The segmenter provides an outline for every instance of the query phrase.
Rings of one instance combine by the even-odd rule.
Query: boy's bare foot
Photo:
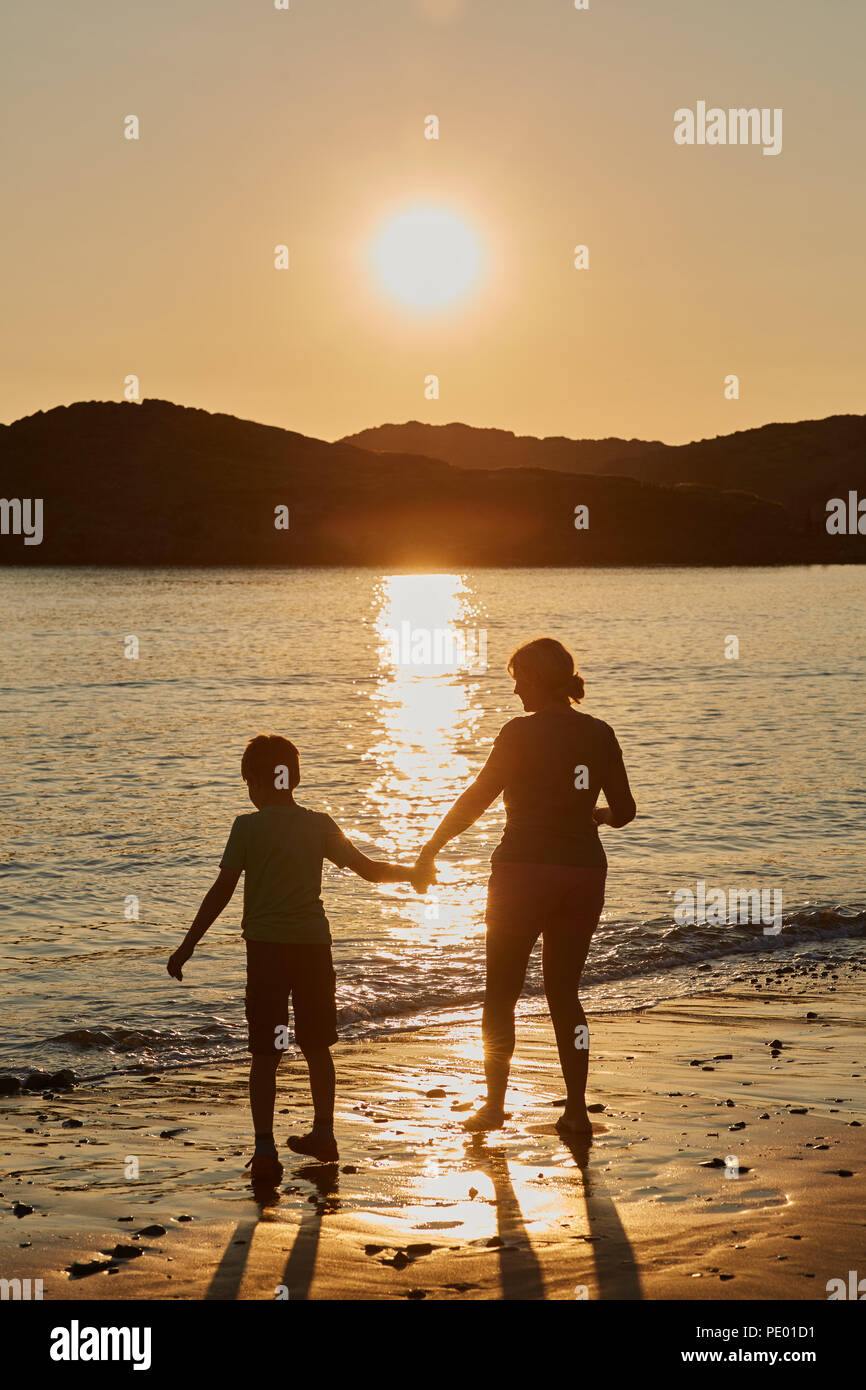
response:
[[[308,1134],[301,1136],[290,1136],[288,1140],[289,1148],[296,1153],[313,1157],[324,1163],[332,1163],[338,1161],[339,1155],[335,1137],[332,1130],[326,1130],[315,1126]]]
[[[248,1165],[250,1169],[250,1181],[254,1184],[269,1184],[275,1186],[281,1181],[283,1174],[283,1167],[278,1158],[276,1152],[257,1151]]]
[[[506,1120],[511,1118],[511,1113],[506,1111],[501,1107],[485,1103],[479,1110],[468,1117],[463,1123],[463,1128],[468,1131],[475,1132],[500,1129]]]

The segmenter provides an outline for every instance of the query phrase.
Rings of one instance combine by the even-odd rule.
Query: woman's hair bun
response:
[[[529,675],[535,683],[558,698],[564,695],[576,703],[584,697],[584,680],[576,670],[573,655],[556,639],[544,636],[525,643],[514,652],[508,663],[508,671],[516,679],[519,671]]]
[[[575,701],[579,701],[583,699],[585,692],[585,684],[583,678],[578,672],[574,672],[570,679],[568,691],[569,697]]]

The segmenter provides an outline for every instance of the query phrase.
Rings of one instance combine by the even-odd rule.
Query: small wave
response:
[[[166,1051],[179,1046],[206,1047],[212,1045],[214,1038],[231,1037],[231,1031],[225,1024],[209,1023],[189,1033],[117,1026],[105,1029],[78,1028],[66,1031],[45,1040],[49,1043],[66,1045],[80,1051],[105,1050],[121,1052],[152,1051]]]

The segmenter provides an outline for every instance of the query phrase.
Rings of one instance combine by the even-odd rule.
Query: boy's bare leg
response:
[[[274,1114],[276,1091],[276,1072],[283,1054],[275,1050],[273,1054],[253,1054],[251,1058],[249,1089],[251,1111],[256,1137],[273,1135]]]
[[[282,1176],[283,1170],[278,1158],[273,1132],[276,1085],[276,1074],[282,1054],[276,1050],[272,1053],[253,1054],[251,1059],[249,1089],[251,1110],[255,1133],[255,1145],[251,1175],[253,1183],[277,1184]]]
[[[313,1102],[315,1123],[324,1125],[333,1130],[333,1124],[335,1093],[335,1070],[329,1047],[308,1048],[303,1054],[307,1063],[309,1073],[311,1094]]]
[[[335,1071],[329,1047],[306,1048],[303,1054],[307,1063],[314,1110],[314,1121],[312,1129],[306,1136],[289,1136],[289,1147],[295,1152],[315,1157],[324,1162],[336,1162],[339,1156],[333,1129],[335,1086]]]

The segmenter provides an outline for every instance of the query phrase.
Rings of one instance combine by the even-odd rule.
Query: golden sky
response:
[[[863,364],[863,57],[866,11],[852,0],[657,0],[595,0],[582,12],[569,0],[297,0],[278,11],[271,0],[185,0],[21,3],[3,20],[5,250],[2,420],[80,399],[122,399],[124,378],[137,374],[142,393],[331,438],[388,420],[457,421],[541,435],[645,437],[679,442],[780,420],[866,410]],[[383,282],[372,247],[420,206],[469,239],[478,260],[472,281],[446,304],[405,303]],[[783,148],[774,158],[757,146],[680,146],[674,142],[674,112],[698,104],[783,110]],[[288,245],[290,269],[274,269],[274,247]],[[740,400],[725,399],[725,376],[740,377]],[[577,244],[589,246],[589,270],[572,265]],[[126,116],[139,117],[140,139],[124,138]],[[429,374],[439,377],[439,400],[424,398]],[[429,115],[439,117],[439,140],[424,138]]]

